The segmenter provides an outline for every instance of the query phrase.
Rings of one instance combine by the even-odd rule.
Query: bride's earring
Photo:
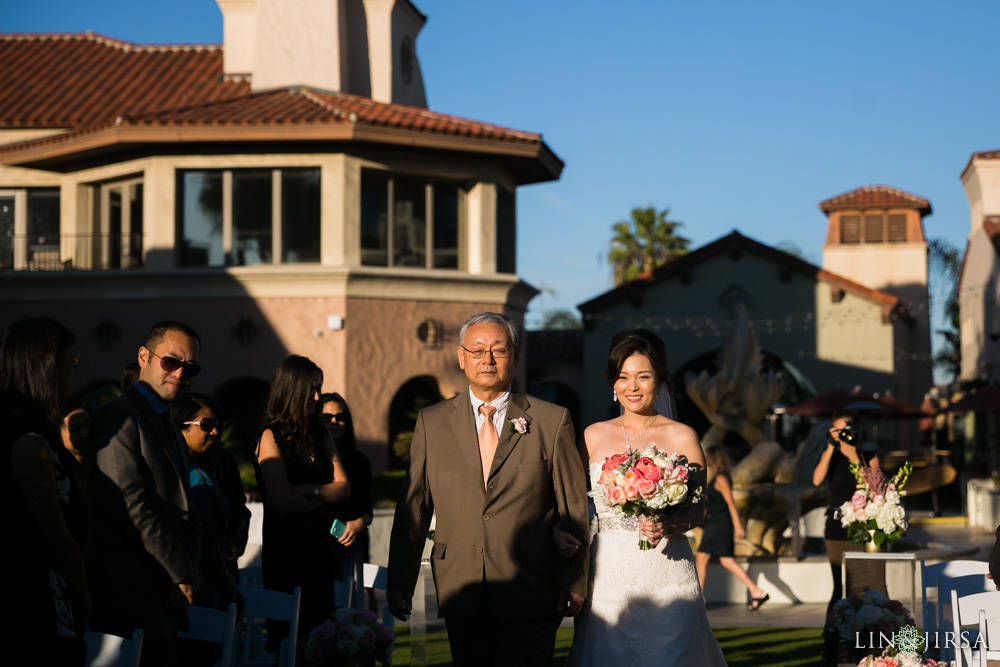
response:
[[[617,402],[618,400],[617,393],[614,389],[613,391],[613,402]]]

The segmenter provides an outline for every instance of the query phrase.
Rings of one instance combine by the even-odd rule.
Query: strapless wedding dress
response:
[[[686,535],[677,535],[661,541],[655,549],[639,551],[638,521],[616,514],[599,498],[594,499],[600,527],[591,544],[590,580],[584,608],[576,619],[573,645],[566,665],[572,667],[642,666],[649,667],[686,666],[710,667],[726,665],[721,649],[711,630],[702,598],[692,552]],[[590,465],[592,488],[596,488],[602,464],[595,462]]]

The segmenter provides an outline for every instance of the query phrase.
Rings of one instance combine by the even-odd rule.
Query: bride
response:
[[[594,499],[600,527],[592,542],[589,590],[582,613],[577,616],[573,643],[567,665],[573,667],[617,665],[651,666],[688,665],[725,665],[724,657],[709,625],[692,553],[685,532],[705,519],[704,501],[660,521],[642,521],[616,514],[599,497]],[[663,453],[681,455],[700,468],[696,482],[707,489],[704,454],[694,430],[657,412],[658,393],[670,391],[664,342],[649,330],[622,331],[613,338],[604,377],[624,409],[621,417],[588,426],[583,437],[593,489],[606,458],[653,442]],[[555,536],[565,551],[573,538],[565,534]],[[655,548],[641,552],[638,545],[640,534]]]

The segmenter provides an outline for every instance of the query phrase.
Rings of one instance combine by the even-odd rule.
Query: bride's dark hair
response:
[[[612,388],[618,379],[622,368],[626,360],[635,353],[648,357],[658,383],[665,384],[669,393],[673,395],[674,389],[669,372],[664,343],[661,338],[654,333],[644,329],[635,329],[618,332],[611,340],[609,356],[604,374],[604,380]]]

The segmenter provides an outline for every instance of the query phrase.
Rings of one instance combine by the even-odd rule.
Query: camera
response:
[[[835,432],[836,436],[836,439],[833,434],[828,434],[827,439],[829,444],[835,446],[838,444],[837,439],[841,442],[848,445],[854,445],[857,437],[857,432],[851,422],[847,422],[844,428]]]

